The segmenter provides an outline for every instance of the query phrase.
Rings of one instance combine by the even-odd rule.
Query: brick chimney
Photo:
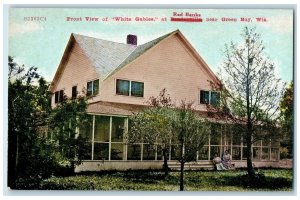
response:
[[[128,36],[127,34],[127,44],[134,45],[136,46],[137,44],[137,37],[138,36],[129,34]]]

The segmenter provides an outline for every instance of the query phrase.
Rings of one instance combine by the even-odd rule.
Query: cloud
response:
[[[43,30],[43,28],[40,23],[29,21],[31,22],[27,22],[21,23],[11,22],[9,25],[9,37],[13,37],[17,35],[26,33],[31,32],[42,30]]]
[[[272,17],[267,18],[267,23],[262,23],[260,24],[266,27],[270,28],[274,31],[275,31],[279,33],[288,33],[293,32],[293,16],[291,15],[284,15],[280,16]]]

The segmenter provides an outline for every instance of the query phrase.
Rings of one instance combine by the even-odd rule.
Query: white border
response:
[[[7,13],[3,13],[4,9],[3,4],[9,4],[22,7],[74,7],[85,7],[92,6],[86,4],[95,4],[102,3],[102,5],[97,5],[97,7],[141,7],[141,5],[145,5],[145,7],[188,7],[199,6],[204,3],[203,8],[212,7],[220,8],[236,6],[231,4],[237,4],[238,7],[244,6],[251,7],[256,3],[255,7],[259,7],[264,8],[269,6],[276,7],[285,6],[281,4],[295,4],[295,9],[298,10],[298,0],[287,0],[275,3],[282,3],[277,5],[269,4],[275,1],[257,0],[234,1],[232,0],[227,1],[215,0],[206,1],[188,0],[183,1],[179,0],[171,0],[172,4],[165,4],[161,0],[141,1],[128,0],[125,5],[123,0],[110,0],[109,3],[101,2],[94,0],[85,0],[83,4],[79,2],[63,0],[48,0],[44,1],[36,0],[29,0],[25,2],[24,0],[3,0],[0,10],[2,16],[4,16],[0,23],[3,31],[0,41],[4,48],[0,57],[4,67],[7,62],[7,50],[8,44],[7,37],[2,37],[7,35]],[[29,199],[52,199],[54,196],[44,196],[42,197],[30,195],[61,195],[61,198],[66,198],[66,195],[71,195],[73,199],[82,199],[82,195],[89,195],[88,198],[94,199],[98,199],[102,197],[90,196],[91,195],[108,195],[110,196],[105,198],[140,199],[140,195],[148,195],[163,196],[164,199],[180,199],[185,198],[181,195],[187,196],[192,199],[198,199],[203,197],[193,196],[189,195],[201,195],[208,199],[225,198],[232,199],[265,198],[264,196],[272,196],[271,198],[275,200],[284,198],[295,199],[299,194],[293,194],[296,196],[284,196],[288,194],[282,192],[268,193],[264,194],[258,193],[254,198],[252,194],[238,193],[231,193],[223,192],[210,194],[206,193],[174,193],[148,192],[144,193],[138,192],[122,192],[118,193],[108,192],[99,193],[76,191],[70,191],[66,192],[62,191],[58,191],[54,194],[50,192],[18,191],[13,192],[14,198]],[[7,155],[3,152],[4,146],[6,149],[6,140],[4,136],[7,129],[7,93],[3,92],[0,92],[0,104],[3,105],[3,112],[0,112],[0,128],[1,126],[3,131],[2,138],[0,135],[0,144],[3,144],[3,148],[0,148],[0,169],[1,173],[7,168],[3,165]],[[298,32],[295,32],[295,65],[294,70],[295,91],[297,91],[297,79],[299,71],[296,64],[298,53],[297,51],[298,47],[297,40]],[[0,75],[3,79],[1,82],[2,91],[7,91],[7,78],[4,73],[5,69],[1,66]],[[1,194],[12,195],[12,193],[7,191],[3,191],[4,187],[3,174],[0,174],[1,179],[0,186]],[[298,103],[299,93],[296,93],[295,98],[296,102],[295,107],[295,114],[298,113]],[[299,27],[298,22],[299,24],[298,16],[295,16],[295,28]],[[157,198],[150,196],[144,196],[141,198],[150,199]],[[299,193],[299,183],[294,189]],[[297,137],[295,144],[300,144],[299,139],[300,137]],[[295,172],[299,172],[299,165],[296,165]],[[295,124],[298,124],[297,114],[295,116]],[[295,126],[295,135],[297,136],[297,126]],[[295,174],[296,181],[300,176],[295,173]],[[12,199],[8,196],[4,196],[4,199]],[[298,147],[297,155],[299,155],[299,148]],[[233,196],[225,196],[227,195],[235,195]],[[215,195],[213,196],[207,196],[208,195]]]

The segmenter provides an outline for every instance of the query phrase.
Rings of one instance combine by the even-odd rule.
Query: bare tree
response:
[[[154,146],[159,146],[162,150],[164,162],[163,167],[166,177],[169,173],[168,160],[168,152],[171,144],[170,141],[174,138],[171,127],[170,117],[172,112],[169,108],[173,107],[170,96],[167,94],[166,89],[163,89],[157,97],[150,97],[149,101],[147,101],[149,108],[142,111],[136,113],[129,118],[130,122],[129,132],[127,134],[127,141],[130,143],[141,142],[148,143]]]
[[[233,123],[244,124],[243,136],[247,146],[246,151],[248,175],[252,178],[256,176],[252,163],[252,145],[255,141],[268,138],[275,133],[276,121],[277,114],[280,98],[282,95],[283,84],[276,74],[276,67],[273,61],[268,58],[264,52],[265,48],[260,34],[257,33],[255,28],[251,28],[245,27],[242,34],[243,40],[237,44],[232,42],[228,45],[225,45],[225,54],[226,58],[222,66],[220,75],[222,83],[223,83],[221,95],[221,104],[219,108],[224,113],[232,119]]]
[[[178,142],[180,146],[180,154],[177,160],[181,163],[180,174],[180,191],[184,191],[184,166],[186,162],[196,161],[196,157],[197,151],[201,150],[207,140],[208,136],[209,124],[206,120],[202,119],[196,114],[192,108],[192,103],[188,103],[183,101],[180,107],[176,109],[172,118],[172,131]]]
[[[171,145],[180,147],[178,153],[173,156],[181,163],[180,187],[180,191],[183,191],[184,187],[184,166],[186,162],[196,161],[196,157],[197,151],[201,150],[201,149],[207,140],[207,134],[209,127],[208,122],[205,120],[200,118],[192,108],[192,103],[182,102],[178,108],[171,103],[171,99],[164,88],[160,93],[158,97],[151,97],[149,103],[151,107],[135,114],[130,117],[131,124],[127,136],[128,143],[142,142],[157,145],[159,144],[162,148],[164,162],[163,167],[166,175],[168,175],[167,155]]]

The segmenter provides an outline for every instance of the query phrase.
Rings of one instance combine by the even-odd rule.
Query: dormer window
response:
[[[143,97],[144,95],[144,83],[142,82],[133,81],[127,80],[117,79],[116,82],[116,94],[119,95],[132,96],[139,97]]]
[[[99,79],[93,81],[87,82],[87,96],[94,96],[98,94],[99,92]]]
[[[205,104],[214,105],[214,106],[219,104],[220,99],[220,95],[219,92],[213,91],[208,91],[200,90],[200,104]]]

